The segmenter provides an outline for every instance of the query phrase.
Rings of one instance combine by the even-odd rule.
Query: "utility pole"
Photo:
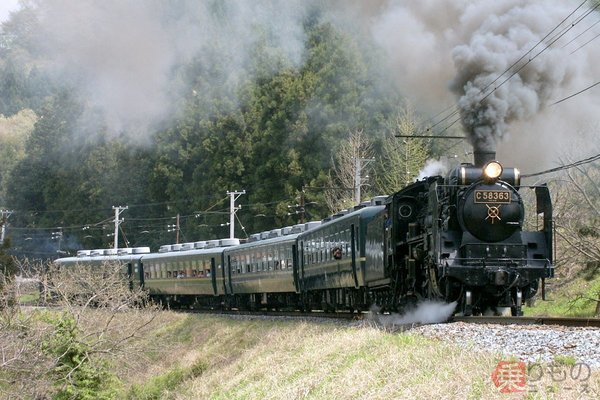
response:
[[[118,231],[120,223],[123,222],[123,219],[120,220],[119,217],[122,212],[128,209],[128,206],[112,206],[113,210],[115,210],[115,217],[114,222],[115,226],[114,235],[114,249],[117,250],[118,248]]]
[[[355,157],[355,177],[354,182],[355,200],[355,204],[360,204],[361,200],[361,184],[362,186],[361,178],[362,168],[375,160],[374,158],[363,158]]]
[[[61,247],[62,240],[63,236],[63,228],[61,227],[57,227],[58,231],[57,231],[51,233],[51,238],[52,240],[56,240],[58,241],[57,252],[59,254],[59,258],[62,252]]]
[[[2,216],[0,220],[1,227],[0,240],[0,245],[4,244],[7,221],[7,220],[13,212],[13,211],[6,210],[2,209],[3,210],[0,210]]]
[[[230,197],[230,220],[229,224],[230,230],[230,239],[234,239],[235,238],[234,227],[235,216],[236,212],[242,207],[235,207],[235,200],[236,200],[242,195],[246,194],[245,190],[244,190],[240,192],[236,191],[230,192],[228,191],[227,193]]]
[[[168,228],[167,232],[171,232],[175,231],[176,233],[176,244],[179,244],[180,224],[180,214],[178,213],[176,217],[176,224],[168,224],[167,227]]]

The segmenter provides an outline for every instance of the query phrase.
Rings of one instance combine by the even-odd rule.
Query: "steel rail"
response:
[[[468,323],[491,324],[514,325],[555,325],[569,327],[591,327],[600,328],[600,318],[563,317],[524,316],[520,317],[492,316],[454,316],[449,318],[448,322],[463,322]]]

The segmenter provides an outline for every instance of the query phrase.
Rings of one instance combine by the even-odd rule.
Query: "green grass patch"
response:
[[[592,299],[598,299],[600,296],[600,276],[584,277],[580,276],[563,285],[559,286],[555,289],[548,291],[547,296],[547,301],[543,301],[538,294],[534,307],[523,307],[524,314],[530,316],[560,316],[583,317],[593,317],[595,313],[597,303]]]
[[[20,304],[25,305],[34,305],[38,304],[40,298],[40,294],[39,291],[35,291],[26,293],[20,295],[18,300]]]
[[[127,399],[136,400],[157,400],[162,398],[165,393],[172,391],[186,380],[196,378],[202,375],[209,366],[203,361],[197,361],[192,366],[185,368],[178,367],[172,368],[160,375],[156,376],[141,384],[134,384],[129,390],[126,396]]]
[[[565,355],[558,355],[554,357],[554,363],[561,365],[569,366],[573,366],[577,363],[577,359],[573,356]]]

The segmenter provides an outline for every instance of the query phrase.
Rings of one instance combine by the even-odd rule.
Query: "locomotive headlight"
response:
[[[484,179],[489,180],[494,180],[500,177],[503,171],[503,169],[500,163],[496,161],[491,161],[484,166],[483,173]]]

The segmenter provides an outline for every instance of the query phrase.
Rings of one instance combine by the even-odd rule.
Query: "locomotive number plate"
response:
[[[489,190],[475,190],[474,197],[474,203],[493,203],[510,204],[511,200],[511,191]]]

